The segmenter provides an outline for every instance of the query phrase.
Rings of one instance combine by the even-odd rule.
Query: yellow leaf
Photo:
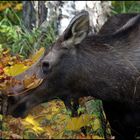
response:
[[[104,137],[100,137],[100,136],[95,135],[91,137],[94,139],[101,139],[99,140],[104,139],[106,139]]]
[[[26,66],[23,64],[19,63],[20,64],[16,64],[9,67],[5,67],[4,70],[5,74],[7,74],[9,76],[14,76],[18,75],[22,73],[26,70],[29,69],[30,66]],[[40,50],[36,52],[36,54],[31,57],[31,58],[34,64],[41,56],[42,56],[45,50],[44,48],[40,48]],[[4,51],[6,52],[2,52],[5,54],[9,52],[9,50]],[[24,63],[24,61],[22,62]],[[11,63],[10,61],[9,63]]]
[[[16,10],[21,10],[23,7],[22,3],[17,4],[14,8]]]
[[[92,116],[87,114],[83,115],[79,116],[81,117],[74,117],[68,121],[66,128],[68,130],[74,130],[72,131],[78,130],[82,127],[87,125],[87,123],[88,125],[90,121]]]
[[[26,88],[31,89],[35,88],[41,84],[43,80],[44,79],[38,79],[34,80],[34,82],[28,85]]]
[[[0,113],[0,121],[1,121],[3,117]]]
[[[46,50],[42,47],[43,48],[39,48],[41,49],[39,50],[34,54],[36,55],[31,56],[31,58],[34,63],[42,56],[45,51]]]
[[[39,125],[35,120],[34,122],[34,118],[30,115],[28,115],[24,120],[29,123],[33,125],[39,126],[37,125]]]
[[[95,119],[92,126],[93,130],[95,131],[100,128],[101,128],[101,124],[99,119]]]
[[[36,126],[35,125],[32,129],[36,132],[39,133],[44,131],[43,128]]]
[[[10,49],[5,49],[7,50],[3,51],[3,54],[8,54],[10,51]]]
[[[61,132],[59,132],[56,136],[56,132],[54,136],[53,134],[53,139],[62,139],[63,133],[64,135],[64,131]]]
[[[24,77],[23,84],[26,89],[30,84],[32,84],[33,83],[36,78],[37,78],[35,74],[31,74],[33,75],[25,75]]]
[[[15,62],[11,61],[7,63],[10,65],[13,65],[14,63]]]
[[[25,119],[24,118],[25,122],[27,122],[32,125],[31,129],[32,129],[36,132],[43,132],[44,131],[43,128],[40,127],[38,122],[34,120],[34,118],[30,115],[28,115]]]
[[[51,115],[53,114],[50,114],[46,115],[46,118],[49,120],[51,120],[53,116]]]
[[[47,135],[49,135],[50,138],[48,139],[51,139],[55,132],[53,130],[50,126],[47,126],[43,127],[45,133],[46,131]]]
[[[52,106],[52,112],[56,113],[60,111],[60,108],[56,107],[57,106]]]
[[[23,64],[16,64],[10,67],[5,67],[4,70],[5,74],[9,76],[15,76],[22,73],[23,72],[29,68]]]
[[[37,79],[36,75],[34,74],[30,75],[32,76],[26,75],[25,76],[23,82],[23,84],[24,88],[28,89],[32,89],[37,87],[38,86],[42,83],[43,79]]]

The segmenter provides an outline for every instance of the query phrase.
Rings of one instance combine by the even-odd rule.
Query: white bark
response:
[[[47,13],[46,23],[51,23],[53,21],[55,24],[55,28],[57,31],[58,35],[62,33],[68,25],[70,21],[77,13],[83,11],[81,10],[85,10],[89,12],[90,18],[90,24],[92,28],[93,33],[94,33],[98,32],[101,27],[107,19],[108,15],[110,15],[111,7],[111,1],[44,1],[47,11],[45,14],[44,13],[40,14],[38,14],[39,12],[39,6],[38,1],[32,1],[34,8],[36,12],[36,25],[34,26],[38,27],[40,26],[39,19],[43,19],[44,18],[40,17],[42,14],[45,15]],[[46,25],[45,23],[45,27]],[[41,21],[42,23],[42,20]]]
[[[57,22],[58,34],[61,34],[65,29],[69,23],[72,18],[79,12],[83,10],[87,10],[89,12],[90,18],[90,24],[94,33],[98,32],[101,27],[107,19],[108,15],[110,15],[111,3],[111,1],[48,1],[46,2],[46,6],[48,9],[48,15],[47,20],[50,21],[55,19]]]

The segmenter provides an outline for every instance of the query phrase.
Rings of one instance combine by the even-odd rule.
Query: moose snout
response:
[[[49,61],[42,61],[42,70],[44,74],[47,74],[48,73],[50,69],[50,65]]]

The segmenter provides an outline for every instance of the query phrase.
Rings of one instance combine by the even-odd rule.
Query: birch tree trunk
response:
[[[46,23],[54,23],[54,27],[56,30],[58,35],[60,35],[65,29],[69,23],[72,18],[79,12],[83,10],[87,10],[89,12],[90,18],[90,24],[92,28],[93,33],[97,33],[101,27],[107,19],[108,16],[110,16],[111,6],[111,1],[32,1],[30,2],[26,1],[25,0],[24,5],[26,5],[26,8],[23,8],[24,11],[23,12],[25,16],[24,17],[25,25],[27,25],[27,27],[33,27],[29,24],[34,24],[35,27],[39,27],[46,19]],[[31,23],[27,23],[32,20],[30,19],[36,19],[36,22]],[[30,11],[29,9],[28,11],[29,7],[28,5],[30,5]],[[31,7],[35,7],[33,8],[31,8]]]
[[[110,14],[111,5],[111,1],[62,1],[59,5],[57,12],[58,12],[60,13],[57,13],[57,18],[59,20],[58,25],[58,33],[61,34],[67,26],[72,18],[79,12],[83,10],[85,10],[89,12],[90,20],[90,24],[94,33],[98,32],[101,27],[107,19],[107,18]],[[51,0],[50,3],[52,3]]]

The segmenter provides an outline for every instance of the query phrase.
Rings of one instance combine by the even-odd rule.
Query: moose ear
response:
[[[63,42],[65,47],[72,46],[70,45],[75,45],[81,43],[81,42],[87,35],[88,34],[90,25],[89,24],[89,16],[88,12],[84,11],[83,11],[80,13],[72,19],[70,23],[66,29],[64,33],[64,42]]]
[[[134,28],[135,30],[138,25],[139,27],[140,19],[140,15],[139,14],[135,16],[130,19],[125,23],[127,24],[125,24],[119,29],[114,33],[114,35],[121,34],[122,34],[122,35],[126,33],[126,32],[131,33],[130,31],[132,30],[132,32]]]

